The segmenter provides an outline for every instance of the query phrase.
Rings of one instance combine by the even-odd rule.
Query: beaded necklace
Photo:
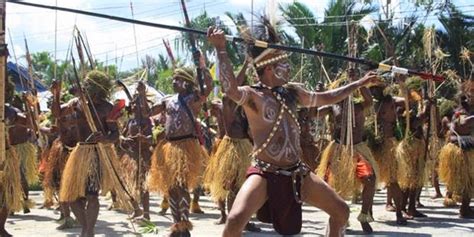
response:
[[[280,109],[279,114],[275,123],[269,135],[263,144],[256,150],[252,153],[252,156],[255,157],[261,153],[267,147],[277,131],[283,117],[284,112],[286,111],[294,121],[298,128],[298,135],[301,131],[301,127],[295,114],[286,104],[286,99],[282,98],[280,94],[275,91],[270,86],[263,84],[265,83],[260,82],[259,85],[263,88],[265,88],[271,91],[273,96],[274,96],[281,106]]]

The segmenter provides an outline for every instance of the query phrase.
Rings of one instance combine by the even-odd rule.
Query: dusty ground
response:
[[[373,236],[453,236],[457,237],[466,236],[474,236],[474,221],[457,218],[458,208],[446,208],[442,206],[442,199],[433,200],[428,197],[433,193],[432,189],[423,190],[422,203],[427,207],[419,209],[430,217],[410,221],[408,226],[400,227],[395,224],[395,214],[384,211],[385,190],[376,193],[374,209],[374,217],[376,221],[371,225],[375,231]],[[19,213],[9,218],[6,227],[14,236],[74,236],[80,234],[80,228],[61,231],[54,229],[58,225],[55,221],[58,217],[58,213],[52,210],[43,210],[37,208],[42,201],[42,192],[32,192],[31,197],[36,201],[36,207],[27,215]],[[115,211],[109,211],[105,209],[111,201],[101,198],[101,206],[99,218],[96,227],[96,235],[109,236],[138,235],[139,227],[135,225],[136,233],[128,220],[126,214]],[[194,225],[193,236],[219,236],[224,226],[213,224],[219,218],[219,213],[215,206],[207,197],[203,197],[201,203],[205,214],[200,215],[192,214],[191,219]],[[303,217],[304,221],[301,236],[322,236],[325,232],[328,216],[314,207],[304,206]],[[159,232],[158,237],[166,234],[168,228],[171,224],[171,215],[162,216],[158,215],[160,198],[156,195],[152,195],[152,222],[157,225]],[[360,226],[356,219],[360,209],[360,204],[351,204],[350,226],[346,234],[352,236],[362,235]],[[259,233],[244,233],[244,236],[279,236],[270,225],[258,223],[263,231]]]

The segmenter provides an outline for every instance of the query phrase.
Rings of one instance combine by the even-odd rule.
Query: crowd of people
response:
[[[387,189],[386,211],[394,211],[397,225],[406,225],[411,219],[427,217],[416,208],[424,205],[418,201],[423,186],[430,182],[436,189],[436,198],[442,197],[438,181],[446,184],[445,206],[451,206],[460,201],[459,218],[474,218],[474,213],[469,206],[474,191],[474,81],[467,78],[460,86],[456,102],[428,96],[420,78],[394,75],[395,84],[384,83],[376,72],[370,71],[363,76],[354,68],[344,71],[330,84],[321,84],[313,91],[298,83],[291,82],[287,51],[249,46],[247,59],[236,76],[227,53],[225,35],[222,30],[212,27],[208,31],[207,39],[215,49],[218,62],[221,98],[208,99],[213,89],[212,77],[202,59],[197,67],[200,73],[191,67],[176,67],[172,77],[175,94],[166,96],[153,105],[147,100],[145,83],[140,81],[128,104],[109,101],[113,82],[104,72],[92,70],[73,88],[63,88],[59,80],[51,85],[52,99],[49,115],[37,130],[33,128],[29,111],[36,106],[36,101],[26,94],[21,104],[13,103],[14,85],[7,83],[5,116],[8,129],[6,159],[0,162],[0,236],[11,236],[4,227],[8,215],[21,211],[28,213],[31,207],[27,186],[41,181],[45,199],[42,206],[51,208],[57,195],[61,221],[58,230],[82,226],[81,236],[93,236],[99,212],[99,195],[110,193],[112,200],[110,208],[119,208],[132,212],[132,218],[150,220],[150,195],[158,194],[163,197],[160,214],[165,214],[170,209],[173,220],[169,236],[190,236],[193,225],[189,219],[190,212],[200,213],[199,196],[205,193],[215,202],[222,214],[216,224],[225,224],[223,236],[240,236],[243,231],[261,231],[250,219],[255,213],[259,221],[270,223],[279,234],[290,235],[301,232],[303,203],[319,208],[329,215],[327,236],[343,236],[350,212],[346,200],[361,201],[362,206],[358,219],[365,234],[374,232],[369,222],[374,221],[372,210],[374,195],[379,186]],[[253,39],[279,44],[279,36],[267,20],[251,34]],[[203,107],[210,107],[203,120],[212,121],[208,127],[199,120]],[[70,98],[63,96],[66,89]]]

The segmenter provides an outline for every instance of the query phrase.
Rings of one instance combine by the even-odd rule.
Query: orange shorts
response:
[[[354,154],[355,158],[357,158],[356,171],[356,177],[359,179],[363,179],[367,177],[375,175],[374,174],[373,168],[371,165],[364,157],[359,154]]]

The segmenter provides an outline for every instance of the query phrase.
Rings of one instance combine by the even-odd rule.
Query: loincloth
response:
[[[300,233],[302,224],[302,213],[301,190],[303,178],[311,172],[308,167],[302,163],[296,163],[293,167],[285,169],[281,169],[276,166],[257,160],[256,165],[249,168],[247,172],[247,177],[254,175],[259,175],[267,180],[267,194],[268,198],[264,205],[257,211],[257,218],[261,221],[267,223],[272,223],[274,228],[279,234],[286,235],[292,235]]]

